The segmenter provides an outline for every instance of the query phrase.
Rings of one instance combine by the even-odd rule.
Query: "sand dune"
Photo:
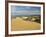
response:
[[[40,28],[40,24],[35,22],[25,21],[22,19],[18,17],[14,18],[12,18],[12,27],[11,25],[12,29],[10,30],[14,31],[25,30],[39,30]]]

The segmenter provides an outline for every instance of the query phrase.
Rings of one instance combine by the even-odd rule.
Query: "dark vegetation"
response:
[[[39,16],[17,16],[12,18],[14,18],[19,17],[26,21],[30,21],[34,22],[41,23],[41,16],[37,15]],[[28,18],[25,18],[26,17]]]

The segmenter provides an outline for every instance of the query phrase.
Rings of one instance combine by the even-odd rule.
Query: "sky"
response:
[[[27,15],[40,15],[40,7],[28,6],[13,6],[12,4],[11,8],[11,12],[12,16],[16,16]]]

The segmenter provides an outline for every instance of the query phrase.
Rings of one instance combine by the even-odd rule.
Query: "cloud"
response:
[[[13,16],[20,15],[40,15],[40,11],[14,11],[16,12],[12,13]]]

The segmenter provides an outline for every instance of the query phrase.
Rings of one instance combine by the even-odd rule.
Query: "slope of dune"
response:
[[[14,31],[26,30],[39,30],[40,28],[40,24],[35,22],[25,21],[19,17],[15,17],[17,18],[12,18],[12,22],[10,23],[12,23],[11,30]]]

